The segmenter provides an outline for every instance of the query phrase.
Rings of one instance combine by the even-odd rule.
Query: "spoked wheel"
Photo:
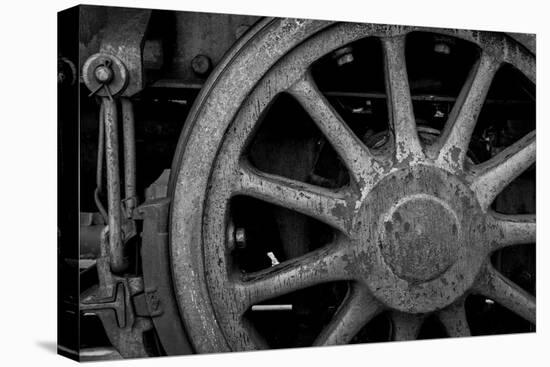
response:
[[[313,345],[347,344],[371,319],[383,312],[391,315],[393,340],[416,339],[425,317],[435,315],[450,336],[470,336],[463,300],[470,294],[483,295],[535,324],[535,298],[495,270],[489,258],[494,251],[508,246],[535,243],[535,215],[500,215],[491,210],[493,200],[507,185],[535,162],[535,131],[527,135],[487,161],[476,165],[468,157],[468,146],[492,79],[501,66],[508,63],[535,84],[535,57],[528,50],[503,34],[463,31],[287,19],[265,20],[261,22],[231,51],[204,88],[186,124],[172,170],[171,259],[176,297],[186,329],[197,352],[217,352],[266,348],[266,342],[244,315],[252,306],[296,291],[331,282],[348,282],[348,290],[340,305],[314,340]],[[337,154],[349,174],[349,183],[334,190],[265,172],[252,165],[246,152],[265,112],[280,93],[289,94],[302,106]],[[314,61],[366,36],[378,39],[382,48],[390,132],[384,149],[367,148],[318,89],[310,69]],[[405,42],[408,33],[419,30],[457,38],[476,44],[480,52],[439,137],[427,145],[418,135],[405,62]],[[332,241],[324,246],[268,268],[247,272],[241,270],[233,257],[235,246],[232,225],[231,200],[236,197],[249,197],[300,213],[328,225],[333,231]]]

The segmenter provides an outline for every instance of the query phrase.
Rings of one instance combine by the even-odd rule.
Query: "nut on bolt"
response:
[[[94,75],[97,81],[103,84],[106,84],[110,82],[113,78],[113,72],[111,68],[106,64],[102,65],[100,65],[95,69],[94,74]]]
[[[86,86],[91,92],[89,96],[108,97],[118,96],[123,93],[128,84],[128,72],[122,61],[113,55],[105,53],[96,53],[88,58],[82,67],[82,77]]]

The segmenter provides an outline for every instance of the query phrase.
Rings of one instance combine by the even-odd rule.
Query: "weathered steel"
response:
[[[105,117],[105,111],[103,103],[101,103],[100,108],[99,115],[98,138],[97,160],[96,169],[96,187],[94,191],[94,199],[96,206],[101,214],[103,218],[105,223],[108,222],[108,214],[103,205],[101,201],[100,195],[103,191],[103,169],[105,149],[104,147],[105,143],[105,125],[104,121]]]
[[[143,9],[121,8],[110,8],[108,14],[108,21],[103,34],[105,35],[101,41],[100,52],[106,54],[115,56],[120,60],[127,70],[128,76],[128,84],[121,95],[125,97],[130,97],[141,91],[144,87],[146,82],[143,64],[143,51],[145,40],[145,36],[151,16],[151,10]]]
[[[404,313],[396,311],[391,314],[392,326],[392,334],[391,336],[393,341],[400,341],[413,340],[417,338],[421,328],[423,322],[425,318],[425,315],[411,314]]]
[[[109,239],[109,247],[110,263],[112,271],[116,273],[120,273],[127,269],[127,261],[124,256],[124,250],[121,229],[122,219],[121,206],[119,155],[118,130],[118,119],[116,102],[107,98],[103,98],[102,103],[104,107],[105,141],[105,151],[107,179],[108,217]]]
[[[473,288],[474,292],[480,294],[489,298],[529,321],[535,324],[536,316],[536,298],[509,280],[496,270],[492,265],[487,262],[481,272]]]
[[[472,179],[472,190],[476,192],[481,205],[486,209],[492,203],[497,195],[514,179],[527,169],[535,162],[536,154],[536,131],[532,131],[515,143],[499,153],[491,159],[475,168],[476,173]]]
[[[141,253],[146,299],[148,309],[164,349],[168,355],[183,354],[189,354],[193,352],[184,327],[184,321],[180,316],[177,304],[174,298],[170,272],[168,241],[168,213],[171,201],[165,197],[155,197],[150,195],[145,202],[136,209],[143,217],[143,229]],[[151,195],[155,191],[149,190]]]
[[[386,83],[386,89],[390,126],[393,130],[395,144],[396,148],[395,155],[395,159],[399,162],[406,162],[411,161],[415,163],[424,156],[417,132],[412,103],[405,60],[405,35],[393,36],[391,33],[390,36],[382,38],[382,42],[384,54],[384,59]]]
[[[469,324],[466,316],[464,300],[459,300],[450,306],[446,308],[439,312],[439,319],[447,332],[448,336],[453,337],[462,337],[471,335]]]
[[[135,121],[132,101],[126,98],[122,98],[121,101],[122,112],[123,138],[124,166],[125,197],[124,202],[127,217],[131,217],[133,211],[137,204],[136,189],[136,162]]]
[[[496,60],[490,55],[486,53],[482,53],[481,57],[472,69],[457,99],[449,116],[448,121],[440,138],[441,143],[434,146],[440,149],[434,154],[437,154],[437,163],[443,167],[451,170],[456,169],[462,169],[465,161],[471,137],[486,96],[494,76],[501,64],[500,60]]]
[[[354,284],[349,291],[330,323],[314,341],[313,345],[318,346],[335,345],[348,344],[359,331],[363,327],[373,318],[385,308],[371,295],[364,285],[358,284]]]
[[[305,73],[304,77],[301,79],[289,89],[290,93],[294,95],[310,115],[337,152],[359,186],[363,186],[367,183],[372,185],[378,174],[382,169],[382,162],[373,157],[365,146],[361,141],[350,129],[336,111],[317,88],[310,73]]]
[[[439,313],[450,335],[468,335],[459,311],[464,296],[473,290],[492,298],[534,323],[535,298],[484,269],[486,261],[495,249],[494,240],[527,242],[534,238],[534,223],[527,218],[507,225],[496,224],[488,205],[504,186],[534,162],[534,133],[480,167],[449,164],[449,159],[425,154],[417,132],[405,63],[405,34],[418,30],[438,33],[475,43],[490,57],[513,65],[534,83],[534,55],[502,34],[439,29],[361,24],[337,24],[312,20],[277,19],[262,21],[230,52],[203,89],[187,121],[173,165],[171,184],[173,199],[171,210],[171,260],[178,303],[196,352],[214,352],[263,348],[267,345],[245,322],[243,315],[253,304],[317,284],[346,279],[365,291],[357,296],[353,290],[326,330],[322,331],[318,344],[344,343],[350,340],[364,322],[380,309],[392,310],[395,340],[416,338],[426,314]],[[263,114],[276,95],[287,91],[299,100],[348,168],[355,182],[336,191],[309,185],[251,168],[243,153]],[[314,61],[356,40],[371,36],[380,38],[384,52],[389,113],[393,134],[387,150],[370,151],[350,133],[338,116],[317,90],[307,72]],[[231,198],[237,194],[251,196],[316,218],[335,228],[335,239],[325,247],[249,275],[235,271],[230,251],[236,247],[228,242],[227,229]],[[489,84],[494,67],[484,68],[487,58],[483,58],[464,88],[443,141],[452,161],[459,163]],[[453,147],[460,149],[455,159]]]
[[[494,251],[507,246],[525,244],[531,244],[536,242],[536,217],[534,214],[512,215],[504,215],[496,213],[493,213],[492,218],[495,233],[493,235],[494,240],[492,243]]]
[[[91,95],[95,95],[101,97],[107,97],[111,98],[119,95],[124,92],[128,85],[129,78],[127,69],[120,59],[112,55],[105,53],[98,53],[89,57],[84,64],[82,70],[82,77],[86,85],[91,92]]]
[[[143,292],[143,282],[141,278],[124,278],[111,274],[110,255],[110,247],[107,235],[108,227],[104,228],[100,244],[100,255],[96,262],[99,284],[81,293],[79,310],[81,314],[95,314],[100,318],[109,340],[123,358],[148,357],[144,333],[152,328],[151,319],[136,316],[132,302],[133,297]]]
[[[244,275],[241,281],[226,285],[231,288],[220,290],[220,293],[231,292],[234,296],[234,301],[228,302],[227,307],[231,307],[231,315],[221,315],[221,318],[232,317],[235,313],[242,314],[251,306],[260,302],[315,285],[340,280],[354,280],[353,268],[348,268],[353,257],[353,253],[349,248],[347,243],[341,243],[327,249],[320,249],[273,267],[257,272]],[[228,294],[220,294],[220,296],[228,296]]]
[[[188,84],[202,83],[209,74],[196,73],[193,64],[193,60],[196,56],[201,55],[208,57],[214,67],[222,61],[224,55],[239,38],[255,23],[261,18],[256,16],[244,15],[237,15],[227,16],[223,14],[214,14],[195,12],[175,12],[174,16],[175,28],[175,35],[173,35],[177,41],[173,45],[170,74],[177,76],[178,80],[183,81]]]
[[[330,190],[317,187],[282,177],[259,172],[249,164],[243,162],[239,175],[239,182],[236,192],[254,197],[285,207],[295,210],[318,219],[346,233],[349,231],[349,223],[351,218],[342,217],[338,213],[345,213],[348,205],[346,197]]]
[[[376,297],[393,309],[411,313],[428,313],[447,306],[469,289],[487,252],[485,241],[485,216],[476,201],[475,195],[461,179],[441,169],[425,164],[419,164],[387,174],[366,198],[357,214],[357,240],[361,246],[362,277]]]

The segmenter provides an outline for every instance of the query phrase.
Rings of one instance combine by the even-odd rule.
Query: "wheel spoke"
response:
[[[350,224],[352,217],[353,206],[348,205],[348,202],[343,194],[337,193],[331,190],[311,185],[276,175],[261,172],[246,163],[242,163],[239,175],[240,179],[238,193],[245,194],[299,212],[317,219],[345,233],[349,232]]]
[[[425,318],[425,315],[413,314],[409,314],[396,311],[391,314],[393,329],[392,340],[397,341],[413,340],[417,339],[421,327]]]
[[[440,139],[440,149],[437,160],[440,165],[453,169],[462,169],[466,156],[472,134],[494,76],[500,65],[500,63],[486,53],[482,53],[481,57],[472,69],[454,105]]]
[[[254,304],[286,294],[319,284],[335,281],[348,280],[353,280],[354,276],[353,271],[355,267],[354,256],[347,240],[339,238],[337,242],[299,257],[261,271],[245,275],[243,281],[236,286],[244,302],[240,302],[245,309]]]
[[[348,126],[339,114],[330,104],[317,87],[310,73],[308,73],[288,90],[302,105],[331,144],[342,160],[345,165],[348,169],[356,182],[371,187],[376,183],[376,177],[383,169],[382,164],[369,153],[368,149]]]
[[[516,215],[506,215],[495,213],[491,217],[496,232],[494,242],[493,240],[491,250],[496,250],[508,246],[524,244],[531,244],[536,242],[536,215],[532,214]]]
[[[348,294],[329,324],[316,339],[314,343],[315,346],[348,344],[359,331],[365,325],[382,310],[381,304],[373,298],[365,287],[359,284],[353,284]]]
[[[251,321],[244,317],[243,317],[241,312],[227,312],[217,318],[217,322],[224,328],[231,328],[235,333],[228,337],[231,338],[231,343],[237,347],[237,350],[243,351],[262,350],[270,349],[268,343],[263,336],[256,329]]]
[[[479,202],[483,208],[488,208],[496,197],[506,186],[535,162],[536,154],[535,131],[532,131],[521,139],[492,158],[488,161],[476,167],[474,180],[472,184],[472,189],[476,192]]]
[[[474,287],[474,292],[478,293],[491,299],[513,312],[534,324],[536,317],[536,298],[525,291],[498,272],[492,265],[486,265],[485,269],[480,275]]]
[[[423,153],[417,131],[407,73],[405,58],[405,35],[381,39],[384,52],[384,57],[387,99],[388,103],[388,112],[390,119],[390,125],[393,129],[395,140],[396,158],[399,163],[408,160],[416,161],[423,157]]]
[[[439,312],[438,316],[441,322],[446,330],[449,337],[458,337],[471,336],[471,333],[465,310],[464,300],[460,300],[444,309]]]

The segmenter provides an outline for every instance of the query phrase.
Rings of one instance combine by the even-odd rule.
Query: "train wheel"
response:
[[[202,353],[271,348],[270,342],[258,331],[248,315],[254,306],[269,304],[274,299],[323,284],[342,283],[346,285],[337,307],[311,340],[312,345],[348,344],[369,321],[383,313],[390,315],[392,340],[415,339],[426,316],[437,317],[449,336],[470,336],[464,305],[465,297],[479,293],[535,324],[535,297],[502,275],[490,262],[491,253],[507,246],[535,243],[535,215],[499,215],[490,207],[496,197],[510,182],[535,163],[535,131],[530,133],[484,163],[474,165],[467,155],[471,136],[494,75],[502,65],[509,64],[535,84],[535,55],[508,36],[495,33],[291,19],[264,19],[245,35],[221,62],[201,92],[186,123],[172,168],[170,236],[171,263],[175,295],[184,323],[195,350]],[[381,150],[367,145],[349,127],[319,89],[310,68],[318,60],[364,38],[377,39],[382,49],[389,126],[388,141]],[[350,178],[341,186],[332,188],[263,171],[250,161],[247,151],[267,110],[282,93],[297,101],[339,157]],[[406,36],[416,30],[463,40],[474,45],[480,51],[440,135],[429,144],[418,135],[405,61]],[[232,200],[244,197],[302,214],[330,228],[330,239],[322,246],[281,260],[261,269],[242,269],[237,256],[244,234],[235,232]],[[265,215],[260,211],[251,215]]]

